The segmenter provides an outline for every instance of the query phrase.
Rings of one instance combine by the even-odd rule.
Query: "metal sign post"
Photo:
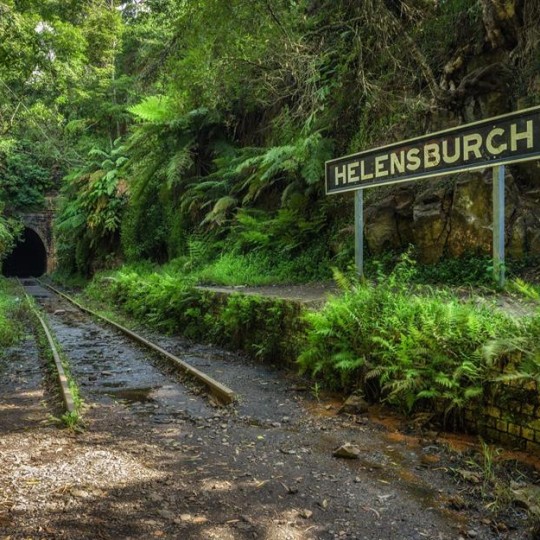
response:
[[[493,271],[495,280],[502,288],[505,283],[505,166],[502,165],[493,167]]]
[[[355,262],[357,274],[360,278],[364,278],[363,260],[364,262],[364,227],[363,204],[363,189],[359,189],[355,191]]]

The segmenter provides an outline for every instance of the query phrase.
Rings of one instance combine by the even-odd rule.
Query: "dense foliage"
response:
[[[178,0],[90,0],[86,2],[47,0],[0,0],[0,200],[5,201],[7,214],[40,205],[45,192],[61,191],[61,208],[57,225],[59,261],[65,270],[87,274],[120,260],[164,262],[189,253],[203,235],[210,259],[224,252],[239,254],[256,252],[264,258],[294,260],[309,247],[313,264],[345,264],[351,257],[350,197],[325,198],[322,189],[323,165],[328,157],[408,135],[442,115],[460,115],[468,98],[493,89],[495,76],[511,101],[537,102],[538,36],[533,22],[539,18],[535,1],[509,2],[495,12],[491,0],[428,2],[421,0],[324,1]],[[485,53],[487,58],[498,50],[512,51],[511,64],[463,71],[464,61]],[[455,87],[454,74],[459,73],[466,87]],[[521,31],[506,21],[517,18],[523,23]]]
[[[382,399],[407,412],[433,408],[433,403],[444,406],[447,413],[461,411],[468,402],[482,396],[487,382],[500,376],[502,367],[512,364],[515,368],[511,377],[540,381],[540,348],[538,342],[540,311],[533,315],[521,318],[506,313],[495,305],[475,298],[464,300],[447,290],[415,286],[415,265],[405,256],[387,279],[377,285],[371,283],[355,284],[345,283],[348,291],[326,304],[323,310],[307,314],[309,343],[298,359],[302,369],[320,378],[327,385],[339,388],[361,388],[373,399]]]
[[[22,317],[23,311],[23,305],[20,298],[15,293],[13,286],[4,279],[0,277],[0,359],[6,350],[5,348],[14,343],[23,335]]]
[[[18,237],[20,230],[20,224],[14,219],[5,218],[2,214],[3,207],[0,203],[0,263],[11,251]]]
[[[281,299],[237,294],[220,297],[194,287],[193,276],[182,277],[171,265],[159,268],[146,264],[126,267],[109,275],[98,275],[86,290],[87,298],[100,302],[100,306],[115,305],[118,311],[149,326],[168,332],[179,332],[193,339],[204,340],[242,350],[261,360],[277,364],[293,363],[298,353],[303,324],[300,317],[301,306]]]

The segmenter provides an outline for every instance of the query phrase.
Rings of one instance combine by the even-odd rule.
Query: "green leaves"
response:
[[[323,137],[318,131],[299,138],[292,144],[261,149],[259,155],[248,158],[235,164],[234,172],[241,178],[246,178],[239,184],[239,191],[244,192],[244,202],[247,203],[255,200],[276,181],[283,180],[291,185],[297,179],[301,179],[308,185],[320,183],[324,176],[324,162],[330,158],[331,147],[328,140]]]
[[[128,111],[142,121],[153,123],[165,123],[175,118],[172,100],[165,96],[148,96],[142,102],[127,108]]]
[[[24,331],[22,315],[24,308],[24,304],[18,296],[12,285],[0,275],[0,358],[6,349],[24,335]],[[0,223],[0,234],[2,229],[1,221]]]
[[[501,311],[458,299],[448,293],[425,288],[412,291],[413,285],[404,276],[414,276],[406,259],[389,278],[376,286],[370,283],[358,284],[354,287],[348,284],[342,297],[331,300],[322,311],[308,314],[308,345],[299,358],[300,368],[319,376],[329,385],[350,388],[358,384],[373,398],[380,398],[396,406],[405,413],[443,406],[447,414],[458,414],[469,401],[481,398],[486,382],[497,380],[540,380],[540,349],[537,343],[539,316],[519,323]],[[516,366],[500,376],[500,365],[507,363],[509,358],[515,358]]]
[[[89,163],[83,169],[76,171],[66,179],[62,192],[63,203],[57,216],[56,224],[59,258],[65,266],[73,271],[87,273],[87,264],[90,258],[95,259],[94,264],[98,263],[100,258],[108,254],[101,251],[114,252],[119,246],[119,230],[123,213],[127,202],[127,188],[122,169],[128,161],[124,153],[126,149],[118,140],[109,152],[97,147],[92,148],[88,154]],[[86,261],[77,258],[76,252],[85,252]]]
[[[18,236],[22,229],[21,224],[15,220],[4,217],[3,214],[4,209],[1,200],[0,203],[0,266],[3,259],[10,253],[14,246]]]
[[[10,210],[32,209],[40,206],[43,202],[43,192],[53,187],[54,183],[51,178],[51,174],[35,151],[31,141],[23,139],[15,142],[11,140],[4,145],[0,145],[0,200],[9,206]]]
[[[121,14],[111,2],[42,2],[27,1],[23,2],[0,2],[0,139],[0,196],[9,204],[11,211],[30,210],[42,203],[43,195],[59,188],[58,181],[70,168],[81,168],[90,148],[103,145],[104,140],[115,138],[121,127],[118,103],[125,96],[116,82],[116,58],[121,52]]]

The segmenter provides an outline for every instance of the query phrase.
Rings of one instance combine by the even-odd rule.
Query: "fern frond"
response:
[[[353,287],[352,283],[348,276],[336,267],[332,267],[332,272],[333,278],[336,283],[341,290],[346,291],[352,291]]]
[[[540,288],[519,278],[510,283],[510,287],[517,292],[527,298],[534,301],[540,301]]]
[[[163,96],[149,96],[138,104],[127,108],[129,112],[141,120],[152,123],[163,123],[174,119],[173,108],[170,98]]]
[[[482,396],[484,391],[482,387],[480,386],[474,386],[466,388],[463,394],[465,399],[469,400],[478,397]]]
[[[191,144],[186,145],[177,151],[172,157],[167,165],[166,172],[167,187],[171,189],[181,181],[183,174],[192,166],[191,147],[192,141],[190,141]]]
[[[384,368],[380,366],[373,368],[366,372],[366,373],[364,377],[366,380],[378,378],[383,374],[384,370]]]

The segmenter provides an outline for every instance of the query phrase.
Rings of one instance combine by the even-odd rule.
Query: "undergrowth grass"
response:
[[[497,290],[501,289],[493,277],[493,261],[488,255],[466,254],[461,257],[446,257],[435,263],[427,264],[418,264],[410,280],[417,284],[456,287],[476,287],[484,289]],[[416,259],[415,248],[411,245],[405,253],[389,252],[367,260],[365,264],[365,273],[368,279],[379,281],[383,280],[392,273],[397,264],[405,257],[409,259]],[[540,262],[538,258],[529,257],[522,259],[507,258],[505,269],[509,282],[516,280],[523,282],[524,275],[528,277],[538,267]]]
[[[23,331],[22,318],[24,310],[24,306],[11,283],[0,276],[0,357],[4,348],[14,344],[22,335]]]
[[[329,262],[316,263],[312,253],[308,252],[293,258],[282,257],[264,252],[256,251],[244,254],[225,252],[217,259],[195,272],[196,280],[202,284],[231,285],[249,285],[253,286],[275,284],[302,283],[318,280],[327,280],[331,278],[331,271]]]
[[[172,331],[184,320],[190,316],[192,305],[194,278],[188,275],[184,275],[177,271],[170,272],[167,267],[159,267],[147,264],[127,266],[117,271],[96,276],[87,288],[85,293],[92,299],[105,302],[110,305],[118,306],[129,315],[163,331]]]

